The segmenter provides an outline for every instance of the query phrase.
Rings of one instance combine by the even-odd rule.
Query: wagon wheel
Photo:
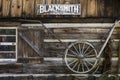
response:
[[[96,69],[97,63],[98,65],[97,52],[92,44],[91,44],[87,42],[79,41],[74,43],[73,43],[69,45],[67,49],[65,51],[65,59],[64,59],[67,66],[70,70],[76,73],[86,73],[92,71],[95,67]]]

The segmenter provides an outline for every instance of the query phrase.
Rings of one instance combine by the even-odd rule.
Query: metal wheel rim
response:
[[[87,73],[91,71],[97,66],[98,62],[97,56],[97,52],[94,47],[93,45],[88,42],[83,41],[80,41],[73,43],[69,45],[67,49],[65,51],[65,58],[64,59],[67,66],[72,72],[79,73]],[[78,45],[78,48],[80,44],[83,44],[88,46],[87,49],[86,47],[84,52],[84,49],[83,52],[82,49],[83,49],[85,48],[80,49],[79,51],[82,51],[82,52],[79,52],[79,56],[78,54],[77,57],[78,55],[77,59],[75,60],[71,63],[68,63],[68,62],[67,58],[68,60],[67,56],[68,58],[68,53],[73,46],[75,47],[75,45],[79,44]],[[85,52],[88,52],[86,51],[88,48],[88,47],[92,48],[93,50],[92,54],[94,51],[94,56],[95,60],[93,64],[87,61],[86,62],[87,58],[85,60],[85,57],[83,57],[83,60],[80,54],[82,53],[83,53],[87,54]],[[78,52],[77,48],[78,49],[76,46],[76,51],[73,55],[75,54],[76,55],[75,53],[78,53]],[[72,69],[70,65],[71,64],[74,63],[74,65],[72,67]],[[90,69],[87,65],[89,64],[90,67],[90,63],[91,65]],[[83,71],[80,71],[79,67],[83,68],[81,69]],[[78,67],[77,70],[75,69],[76,65]],[[87,69],[88,70],[84,69],[85,68],[85,65]],[[82,67],[83,65],[84,67]]]

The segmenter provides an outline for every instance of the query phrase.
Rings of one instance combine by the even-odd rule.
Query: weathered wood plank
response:
[[[11,9],[11,16],[14,17],[16,16],[17,11],[16,7],[17,5],[17,0],[12,0],[11,3],[11,7],[10,5]]]
[[[0,0],[0,17],[2,17],[2,10],[3,4],[3,0]]]
[[[64,0],[59,0],[60,2],[60,4],[64,4]]]
[[[88,5],[87,8],[87,16],[90,16],[88,17],[93,16],[95,16],[93,17],[98,16],[97,9],[97,1],[99,0],[88,0],[87,5]]]
[[[79,39],[61,39],[62,42],[72,42],[79,41]],[[83,40],[90,42],[100,42],[102,40],[98,39],[80,39]],[[44,39],[44,42],[60,42],[56,39]],[[112,40],[118,42],[120,40],[118,39],[114,39]],[[104,41],[103,39],[102,41]]]
[[[98,4],[97,8],[98,6],[98,15],[101,16],[99,17],[104,16],[104,12],[105,6],[104,0],[98,0],[97,6]]]
[[[104,13],[106,14],[104,14],[106,17],[113,16],[113,5],[114,1],[113,0],[109,0],[109,1],[104,0],[105,4],[105,9]]]
[[[35,18],[38,14],[38,11],[37,13],[38,10],[37,4],[38,6],[38,4],[42,4],[43,2],[43,0],[36,0],[35,5]]]
[[[23,17],[29,17],[30,15],[30,0],[23,0],[23,15],[22,13]],[[32,0],[32,1],[33,1],[34,0]]]
[[[23,15],[22,13],[23,17],[33,17],[35,14],[35,0],[23,0]]]
[[[96,40],[94,39],[105,40],[107,38],[108,34],[104,33],[103,34],[99,34],[95,33],[97,34],[93,33],[94,34],[90,33],[82,33],[78,34],[80,33],[74,33],[76,34],[70,33],[66,34],[58,33],[57,34],[55,33],[56,36],[60,38],[58,39],[75,39],[84,40],[84,39],[86,40],[89,39],[87,40],[91,39]],[[119,37],[118,34],[115,34],[110,37],[113,39],[120,39],[120,35]],[[55,36],[50,35],[50,38],[49,35],[45,35],[45,39],[49,39],[47,38],[52,39],[57,39],[53,37]]]
[[[110,30],[110,28],[91,28],[87,27],[89,28],[52,28],[52,30],[55,34],[56,33],[60,34],[58,33],[65,34],[63,33],[68,34],[66,33],[70,34],[68,33],[73,34],[71,33],[76,34],[88,34],[86,33],[95,34],[105,34],[109,32]],[[116,28],[113,32],[113,34],[120,34],[120,28]],[[47,32],[46,30],[45,32]]]
[[[82,7],[81,9],[82,13],[81,12],[81,17],[86,17],[87,13],[87,0],[80,0],[80,3]]]
[[[113,27],[111,26],[115,23],[46,23],[44,24],[43,24],[45,27],[50,28],[79,28],[77,27],[83,28],[81,27],[86,28],[84,27],[89,28],[104,28],[109,27],[107,28]],[[42,24],[31,24],[23,23],[25,24],[21,24],[21,26],[26,27],[30,27],[33,26],[31,27],[36,26],[42,27],[42,25]],[[116,25],[116,27],[120,27],[119,25]]]
[[[16,12],[15,17],[21,17],[22,15],[22,0],[16,0],[16,8],[15,6],[16,10],[12,9],[14,10],[10,10],[12,11],[10,12],[15,11],[12,13]]]
[[[71,4],[73,2],[70,0],[65,0],[65,4]]]
[[[23,69],[22,65],[24,64],[16,63],[18,64],[0,64],[0,73],[4,73],[2,72],[7,73],[22,73],[23,72],[22,67]]]
[[[47,76],[46,77],[50,76],[54,76],[53,75],[58,77],[63,76],[69,76],[67,77],[74,76],[86,76],[86,77],[90,75],[91,74],[80,74],[82,75],[78,74],[6,74],[8,75],[4,74],[1,74],[0,77],[14,77],[12,76],[17,77],[27,77],[32,75],[34,77],[40,77],[45,76],[43,77]],[[94,76],[100,76],[102,74],[94,74]],[[22,80],[22,79],[21,78],[21,80]]]
[[[47,0],[45,4],[51,4],[52,2],[52,0]]]
[[[23,64],[23,63],[30,64],[41,64],[43,60],[43,58],[37,57],[23,57],[25,58],[21,57],[18,57],[18,58],[17,62]]]
[[[9,0],[3,0],[3,2],[2,13],[3,17],[7,17],[10,16],[11,5],[11,1]]]

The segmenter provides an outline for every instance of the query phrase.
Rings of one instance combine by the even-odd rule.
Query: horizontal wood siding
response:
[[[37,4],[74,4],[72,3],[77,4],[81,4],[81,16],[80,14],[79,18],[90,17],[116,17],[114,18],[118,17],[119,18],[120,13],[119,4],[120,6],[120,1],[118,0],[108,0],[110,1],[102,0],[0,0],[0,14],[2,18],[10,17],[12,18],[16,17],[23,18],[35,18],[40,17],[42,16],[37,15]]]
[[[90,75],[84,74],[76,74],[70,71],[67,67],[64,61],[65,49],[72,43],[79,40],[84,40],[88,41],[93,45],[94,45],[96,50],[99,52],[100,49],[103,44],[104,36],[106,38],[108,34],[107,34],[112,27],[109,25],[112,25],[112,23],[98,23],[100,24],[94,23],[88,23],[89,25],[82,23],[76,23],[80,25],[77,25],[65,26],[65,24],[69,24],[70,25],[70,23],[64,23],[61,24],[57,23],[58,27],[53,23],[45,23],[45,25],[52,24],[51,26],[47,26],[47,28],[55,34],[59,38],[63,41],[63,44],[54,40],[58,40],[56,38],[45,29],[40,29],[40,26],[37,26],[38,23],[33,23],[36,24],[35,26],[31,25],[27,26],[23,25],[24,24],[32,24],[32,22],[28,22],[26,23],[24,22],[21,26],[18,27],[19,36],[18,37],[18,62],[15,64],[0,64],[0,73],[24,73],[22,78],[24,77],[25,79],[25,75],[29,75],[29,74],[34,76],[34,78],[38,77],[43,76],[43,78],[45,78],[49,76],[53,76],[58,77],[61,75],[65,77],[72,76],[72,74],[74,74],[73,76],[75,80],[75,77],[87,76],[86,78]],[[118,25],[115,29],[111,38],[111,42],[109,44],[105,49],[103,52],[102,57],[103,60],[101,61],[100,66],[95,75],[97,75],[101,76],[104,71],[107,71],[106,66],[110,68],[110,66],[112,66],[111,68],[112,72],[115,72],[120,68],[118,64],[116,64],[120,62],[117,62],[119,57],[118,56],[119,50],[120,30],[120,26]],[[14,26],[18,24],[16,23],[1,23],[0,25],[3,26]],[[36,49],[39,51],[40,51],[40,56],[37,54]],[[21,75],[22,74],[18,74],[16,78]],[[62,25],[64,24],[64,26],[60,27],[60,25]],[[20,33],[22,33],[22,35],[23,37],[21,37]],[[29,43],[26,42],[26,39],[28,39],[27,40]],[[108,62],[109,64],[105,66]],[[82,25],[79,24],[84,24],[84,26]],[[44,59],[43,63],[42,60],[42,59]],[[13,75],[17,75],[17,74],[12,74]],[[2,76],[4,75],[0,75],[0,77]],[[27,38],[25,39],[24,38],[24,37]],[[31,43],[32,47],[30,45]],[[110,46],[111,44],[111,47],[108,47]],[[120,72],[117,73],[120,74]],[[8,74],[9,76],[11,75],[9,74]]]

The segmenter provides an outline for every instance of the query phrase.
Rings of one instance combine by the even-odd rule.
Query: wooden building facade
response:
[[[97,80],[100,76],[104,76],[102,74],[108,71],[112,71],[108,73],[115,75],[115,78],[119,78],[120,74],[120,69],[119,71],[120,65],[120,31],[120,25],[117,25],[111,37],[111,39],[108,43],[104,51],[103,50],[102,60],[99,67],[95,70],[96,72],[93,76],[92,73],[82,74],[77,74],[73,72],[70,71],[65,64],[64,59],[65,51],[66,47],[70,45],[70,44],[80,40],[84,41],[88,41],[95,46],[96,49],[99,53],[99,51],[111,28],[115,21],[120,19],[120,7],[119,9],[120,1],[118,0],[0,0],[0,45],[0,54],[1,52],[0,57],[12,56],[12,52],[8,55],[1,55],[1,54],[9,52],[9,50],[6,52],[1,49],[4,47],[6,48],[6,44],[13,47],[17,45],[17,62],[15,63],[8,63],[4,62],[0,63],[0,78],[2,79],[6,79],[9,77],[13,80],[40,80],[38,79],[45,80],[64,80],[62,79],[69,80],[78,80],[83,77],[83,78],[90,79],[89,76],[91,77],[91,80]],[[38,4],[67,4],[65,5],[72,4],[80,4],[81,6],[81,14],[79,15],[54,15],[38,14]],[[15,27],[17,34],[14,33],[16,32],[12,31],[9,31],[9,28],[13,28],[11,27]],[[9,75],[2,74],[3,73],[13,73]],[[15,36],[16,34],[17,35],[17,39],[15,41]],[[1,28],[5,28],[5,30],[2,30]],[[13,48],[10,50],[14,50]],[[11,37],[13,38],[8,38]]]
[[[81,4],[81,9],[82,7],[81,13],[82,14],[76,17],[78,18],[82,18],[93,17],[97,17],[101,18],[99,17],[114,18],[119,18],[120,14],[119,7],[119,0],[108,0],[110,1],[102,0],[0,0],[0,17],[3,18],[9,18],[7,17],[12,18],[38,18],[38,19],[42,17],[48,17],[49,15],[48,16],[44,15],[45,16],[41,15],[38,15],[37,12],[37,4]],[[64,17],[63,15],[62,17]]]

